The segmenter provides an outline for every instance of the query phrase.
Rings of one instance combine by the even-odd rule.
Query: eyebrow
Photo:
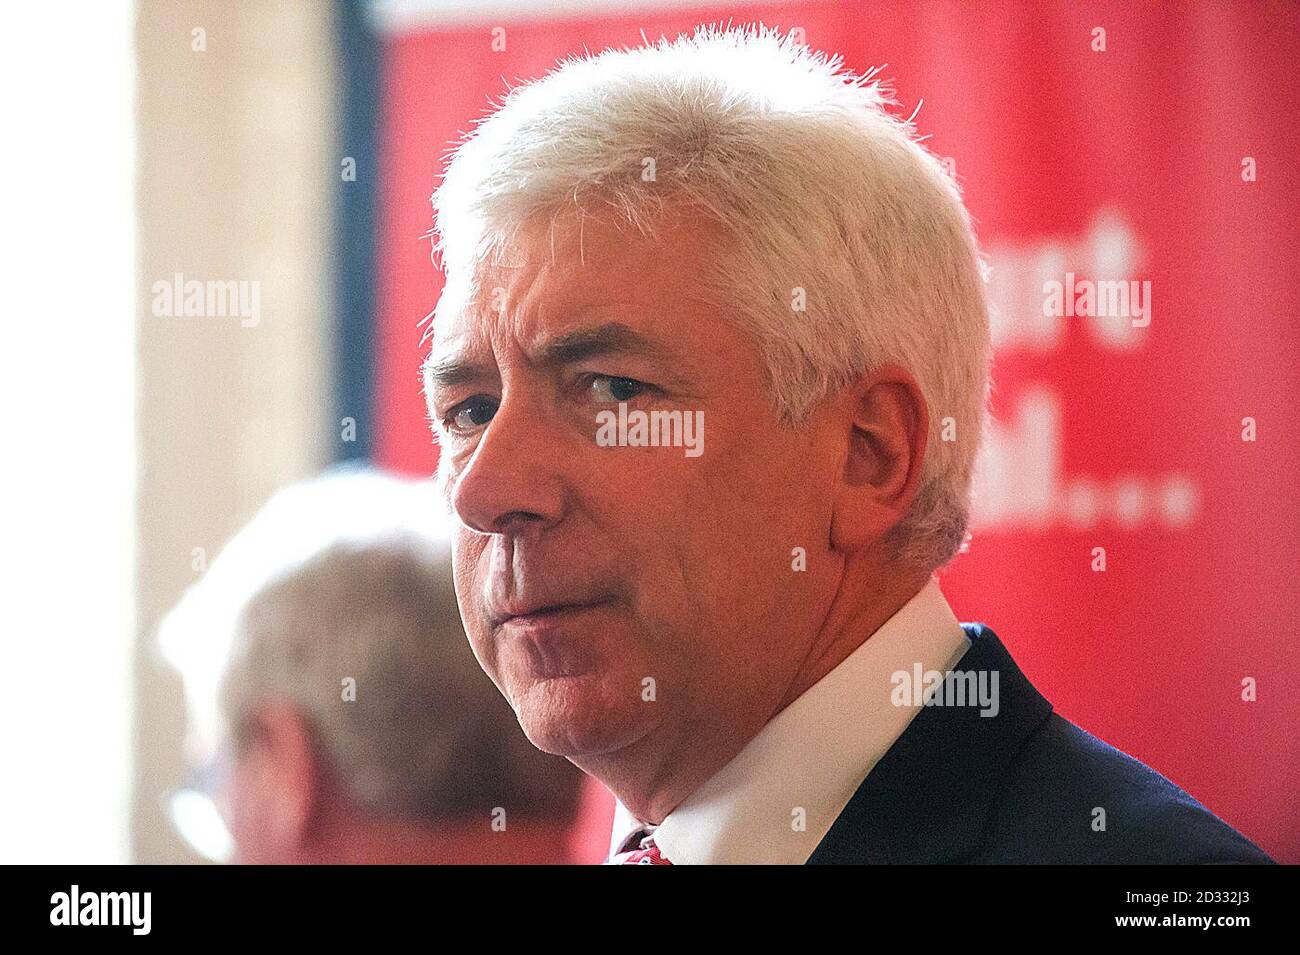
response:
[[[592,328],[573,331],[552,338],[539,349],[536,363],[545,366],[559,366],[616,354],[638,354],[664,363],[681,360],[673,350],[619,322],[610,322]],[[453,354],[436,358],[431,355],[425,362],[422,369],[426,387],[449,387],[487,379],[496,373],[486,365]]]
[[[583,329],[557,336],[548,342],[540,349],[538,361],[544,365],[560,365],[576,363],[592,358],[616,354],[637,354],[660,361],[673,359],[675,353],[666,346],[646,336],[619,322],[610,322],[588,329]]]
[[[426,388],[433,387],[450,387],[488,378],[491,374],[484,365],[451,354],[437,358],[431,355],[423,362],[422,373]]]

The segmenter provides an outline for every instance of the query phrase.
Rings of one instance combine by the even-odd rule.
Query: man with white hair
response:
[[[207,778],[201,788],[215,801],[228,828],[236,860],[248,863],[565,862],[565,842],[575,816],[581,775],[562,760],[541,754],[526,741],[511,711],[475,663],[460,625],[450,573],[450,543],[429,484],[347,469],[280,491],[230,543],[164,621],[159,635],[163,651],[184,678],[190,721],[187,747]],[[192,790],[179,803],[182,825],[203,817],[184,814],[200,793]]]
[[[542,80],[514,89],[459,147],[434,198],[445,289],[436,310],[425,384],[446,498],[459,520],[453,554],[461,612],[478,660],[512,704],[529,739],[601,779],[619,798],[611,861],[649,863],[1264,861],[1264,854],[1164,778],[1055,715],[986,625],[958,623],[933,574],[956,555],[967,532],[970,479],[985,422],[991,352],[985,291],[975,238],[956,186],[875,83],[768,30],[701,30],[693,37],[568,61]]]

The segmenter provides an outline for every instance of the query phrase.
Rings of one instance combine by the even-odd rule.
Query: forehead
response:
[[[651,237],[629,228],[617,228],[595,217],[569,214],[526,223],[495,261],[482,263],[475,272],[472,295],[467,284],[447,289],[435,312],[433,327],[434,351],[490,349],[494,343],[509,339],[525,346],[597,321],[615,320],[670,334],[674,324],[690,319],[701,320],[700,309],[708,310],[702,279],[706,256],[718,254],[722,236],[713,224],[676,217],[663,222]]]

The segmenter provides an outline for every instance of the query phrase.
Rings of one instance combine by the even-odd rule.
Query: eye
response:
[[[499,406],[499,401],[491,396],[483,395],[475,395],[452,407],[444,418],[444,425],[453,432],[464,433],[481,427],[490,422]]]
[[[632,400],[648,390],[651,386],[632,378],[599,374],[590,376],[591,388],[597,399],[603,401],[624,402]]]

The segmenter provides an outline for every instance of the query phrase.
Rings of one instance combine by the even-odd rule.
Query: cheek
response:
[[[676,558],[699,613],[720,629],[736,618],[755,622],[740,639],[759,639],[765,622],[796,614],[811,600],[820,602],[821,576],[830,569],[827,561],[831,505],[829,488],[818,488],[814,468],[790,451],[776,455],[756,454],[750,449],[718,447],[717,457],[702,469],[695,480],[683,485],[684,498],[674,506],[684,515],[675,535],[666,537],[678,552]]]
[[[767,565],[774,554],[789,550],[792,522],[806,503],[799,499],[798,479],[791,476],[782,461],[771,461],[748,450],[720,448],[713,458],[682,484],[682,499],[674,505],[682,515],[677,539],[703,563],[710,573],[719,573],[729,578],[738,573],[749,573],[746,567]]]

